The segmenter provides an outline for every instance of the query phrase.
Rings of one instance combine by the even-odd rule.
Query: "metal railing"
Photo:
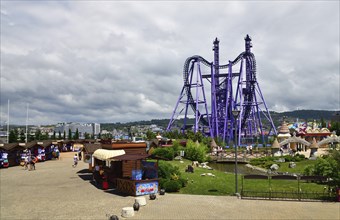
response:
[[[272,176],[268,175],[243,175],[242,181],[241,198],[256,199],[281,200],[286,200],[309,201],[334,201],[336,197],[336,193],[325,188],[321,191],[306,191],[301,189],[301,181],[309,181],[323,183],[327,182],[327,177],[319,176],[303,176],[281,175]],[[297,181],[296,190],[285,190],[281,191],[272,189],[272,182],[276,180],[280,180]],[[246,179],[251,180],[261,180],[268,181],[268,186],[267,190],[245,190],[244,183]]]

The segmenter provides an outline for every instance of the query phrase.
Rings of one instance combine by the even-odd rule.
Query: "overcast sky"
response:
[[[256,2],[246,1],[239,2],[227,1],[166,1],[162,2],[146,1],[142,2],[132,1],[60,1],[1,1],[1,125],[7,121],[7,104],[10,99],[10,124],[26,124],[26,107],[29,102],[29,124],[52,124],[60,122],[121,122],[170,118],[183,85],[182,73],[184,61],[192,55],[201,55],[211,62],[213,58],[212,43],[216,36],[220,41],[220,65],[236,58],[244,49],[244,38],[248,33],[251,37],[253,45],[252,52],[256,55],[258,81],[269,109],[278,112],[301,109],[340,110],[339,49],[339,1],[283,1],[279,2],[261,1]]]

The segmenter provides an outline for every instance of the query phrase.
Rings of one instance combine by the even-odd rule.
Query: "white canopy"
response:
[[[123,150],[110,150],[102,149],[98,149],[94,151],[93,156],[94,158],[104,161],[109,159],[110,158],[123,155],[125,154],[125,151]]]

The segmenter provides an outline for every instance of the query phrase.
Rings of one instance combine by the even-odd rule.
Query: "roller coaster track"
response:
[[[193,67],[189,69],[191,62],[192,64],[192,65],[196,62],[200,62],[207,66],[211,68],[213,64],[204,59],[203,57],[195,55],[186,59],[184,66],[183,72],[183,76],[185,88],[186,93],[188,98],[188,102],[195,113],[196,111],[196,105],[194,104],[195,102],[192,96],[191,92],[190,88],[191,90],[189,79],[189,71],[193,69]],[[200,117],[201,122],[205,125],[207,125],[209,124],[206,119]],[[198,110],[197,113],[199,117],[201,114]]]
[[[246,87],[244,97],[243,114],[241,126],[242,130],[246,125],[247,120],[251,112],[252,105],[248,103],[252,103],[255,90],[256,74],[256,62],[255,57],[253,53],[242,52],[236,59],[231,62],[232,67],[233,66],[240,62],[242,59],[246,59]],[[188,102],[195,113],[196,111],[196,107],[195,102],[191,93],[191,89],[189,79],[189,74],[193,69],[194,63],[198,62],[202,63],[210,68],[214,65],[202,57],[197,55],[195,55],[186,59],[183,70],[183,77],[185,88],[186,94],[188,98]],[[224,65],[220,65],[218,69],[225,69],[229,68],[229,64]],[[199,118],[204,125],[208,125],[207,120],[203,118]],[[198,111],[198,117],[202,114]]]

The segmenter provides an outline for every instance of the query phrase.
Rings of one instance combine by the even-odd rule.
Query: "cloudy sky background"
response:
[[[169,120],[183,85],[182,72],[185,59],[193,55],[201,55],[211,62],[213,58],[212,43],[215,37],[220,38],[220,63],[223,64],[237,57],[244,49],[244,38],[248,33],[252,38],[253,46],[252,50],[256,57],[259,84],[269,109],[278,112],[302,109],[340,110],[339,49],[339,1],[284,1],[278,2],[260,1],[256,2],[210,1],[125,2],[121,1],[63,1],[59,2],[21,1],[1,1],[1,125],[7,120],[7,104],[10,99],[10,124],[26,124],[26,107],[29,102],[29,124],[52,124],[60,122],[122,122],[165,118]]]

